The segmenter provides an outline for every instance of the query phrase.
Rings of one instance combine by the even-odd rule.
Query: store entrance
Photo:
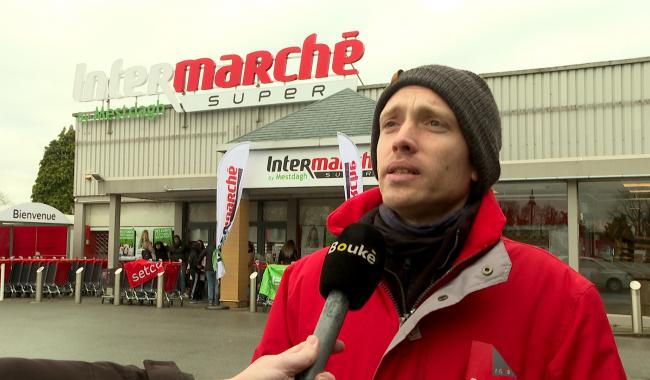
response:
[[[216,223],[205,223],[207,222],[198,223],[200,222],[188,223],[188,231],[187,235],[188,237],[187,241],[190,246],[195,242],[201,239],[206,247],[209,243],[214,243],[216,234]]]
[[[263,231],[264,255],[266,263],[278,263],[279,254],[287,239],[287,222],[265,222]]]

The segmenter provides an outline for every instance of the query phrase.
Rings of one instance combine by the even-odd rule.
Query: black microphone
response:
[[[348,226],[331,245],[324,261],[320,282],[320,293],[326,300],[314,333],[319,339],[319,354],[313,365],[296,377],[301,380],[311,380],[323,370],[331,353],[348,310],[358,310],[366,303],[373,293],[381,278],[385,260],[385,241],[380,232],[370,225],[358,223]]]

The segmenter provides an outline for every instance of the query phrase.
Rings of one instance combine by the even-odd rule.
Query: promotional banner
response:
[[[337,132],[337,137],[343,173],[345,198],[347,200],[363,192],[363,170],[358,149],[348,136],[341,132]]]
[[[217,247],[220,249],[226,237],[232,226],[241,197],[243,186],[243,175],[248,161],[250,142],[244,142],[236,145],[226,152],[220,161],[217,171],[217,181],[216,208],[217,224],[216,237]]]
[[[142,259],[138,259],[124,264],[124,268],[131,288],[133,288],[143,284],[155,278],[158,273],[163,273],[165,270],[163,262],[159,261],[153,262]]]
[[[216,209],[217,225],[216,236],[217,250],[220,252],[222,246],[233,224],[240,201],[243,188],[243,175],[248,161],[250,142],[244,142],[236,145],[226,152],[220,161],[217,171],[217,180]],[[220,266],[218,272],[222,275],[226,273],[222,259],[215,262]]]

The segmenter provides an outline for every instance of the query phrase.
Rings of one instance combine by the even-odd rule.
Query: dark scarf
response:
[[[406,313],[413,308],[420,295],[424,292],[450,268],[457,257],[469,233],[472,223],[480,205],[480,199],[466,203],[465,207],[448,215],[433,225],[412,226],[406,223],[393,211],[383,204],[364,215],[360,222],[371,224],[380,231],[386,240],[387,252],[384,278],[400,309],[400,314]]]

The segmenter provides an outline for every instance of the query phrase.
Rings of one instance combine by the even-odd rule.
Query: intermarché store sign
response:
[[[305,82],[313,79],[355,77],[359,71],[352,66],[363,57],[365,50],[363,42],[358,39],[359,31],[348,31],[341,34],[341,40],[330,45],[318,41],[315,33],[306,37],[300,46],[289,46],[274,52],[263,50],[254,51],[242,56],[235,54],[221,54],[218,61],[208,57],[185,59],[173,66],[168,63],[158,63],[147,68],[139,65],[125,68],[122,58],[113,62],[109,72],[88,69],[85,63],[76,65],[72,97],[79,102],[98,101],[164,94],[176,112],[189,112],[318,100],[350,85],[334,83],[337,81]],[[118,118],[134,114],[131,111],[99,110],[84,117],[84,121]],[[296,67],[290,67],[289,60],[297,57]],[[212,91],[221,89],[230,91]],[[136,114],[142,111],[139,107]]]
[[[344,186],[343,180],[342,166],[337,145],[314,148],[301,148],[281,150],[251,150],[244,181],[244,188],[280,188],[301,187]],[[358,146],[364,179],[364,185],[376,185],[376,180],[372,170],[371,157],[369,151],[369,145]]]

